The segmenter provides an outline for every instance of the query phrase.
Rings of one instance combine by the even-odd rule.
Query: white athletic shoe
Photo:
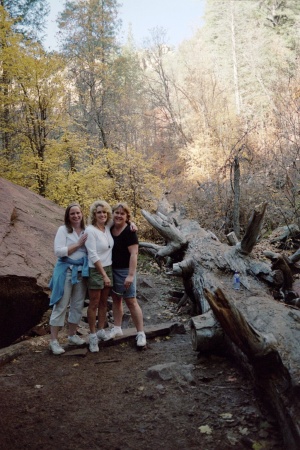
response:
[[[75,345],[80,346],[85,344],[86,342],[77,335],[76,334],[68,337],[68,341],[69,345]]]
[[[142,331],[143,332],[138,332],[136,338],[137,345],[138,347],[142,347],[146,346],[146,336],[144,332]]]
[[[97,335],[96,334],[94,335],[90,335],[89,340],[89,348],[90,352],[99,352],[98,339]]]
[[[59,355],[65,353],[65,350],[62,348],[57,340],[54,340],[50,341],[49,347],[53,354],[55,355]]]
[[[97,334],[97,337],[99,341],[106,341],[113,338],[110,336],[110,332],[109,331],[107,332],[103,329],[99,329],[96,334]]]
[[[112,327],[110,331],[109,330],[109,334],[110,338],[112,338],[116,337],[121,336],[123,335],[123,331],[122,331],[121,327]]]

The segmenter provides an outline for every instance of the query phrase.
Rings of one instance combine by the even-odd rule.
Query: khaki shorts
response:
[[[89,268],[88,289],[95,290],[101,290],[105,287],[103,277],[98,271],[96,268]],[[104,269],[111,282],[111,286],[113,285],[112,268],[112,266],[105,266]]]

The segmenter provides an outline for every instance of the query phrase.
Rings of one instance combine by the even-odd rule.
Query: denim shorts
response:
[[[95,290],[101,290],[105,287],[103,277],[98,271],[96,268],[89,268],[88,289]],[[112,285],[113,278],[112,277],[112,267],[110,266],[107,266],[103,268],[110,279],[111,283],[111,287]]]
[[[136,275],[134,278],[132,283],[128,289],[125,289],[124,283],[126,278],[128,275],[129,269],[127,268],[125,269],[113,269],[113,285],[112,292],[126,299],[127,298],[135,298],[136,296]]]

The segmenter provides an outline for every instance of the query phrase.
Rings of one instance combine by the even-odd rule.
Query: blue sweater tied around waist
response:
[[[58,302],[62,297],[64,293],[64,286],[66,278],[67,269],[71,268],[72,272],[72,276],[71,281],[72,285],[73,285],[79,282],[78,277],[78,267],[82,265],[82,277],[89,277],[89,271],[88,260],[87,255],[83,257],[75,260],[68,257],[64,257],[58,258],[56,265],[55,265],[52,277],[49,283],[49,287],[52,291],[50,298],[50,306],[51,306]]]

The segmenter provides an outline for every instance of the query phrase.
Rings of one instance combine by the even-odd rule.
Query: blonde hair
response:
[[[122,208],[124,210],[127,215],[127,223],[129,223],[131,218],[131,211],[127,203],[125,202],[121,202],[113,206],[112,210],[113,214],[118,208]]]
[[[96,200],[90,207],[89,223],[93,225],[97,224],[96,223],[96,216],[95,214],[98,207],[101,206],[107,214],[107,219],[105,223],[106,225],[112,218],[112,210],[110,206],[106,201],[102,200]]]

